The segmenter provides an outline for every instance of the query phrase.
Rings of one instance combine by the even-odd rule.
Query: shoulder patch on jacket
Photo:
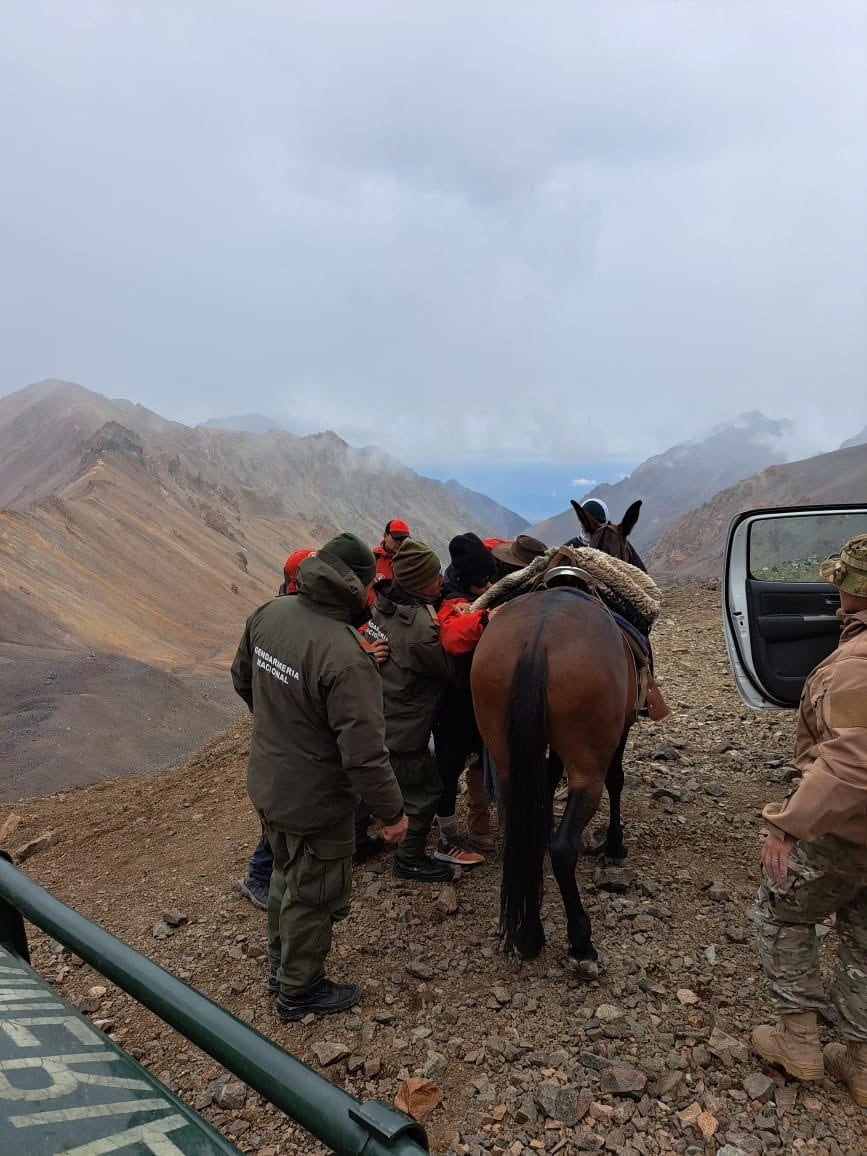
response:
[[[867,692],[863,689],[849,689],[830,692],[825,698],[829,726],[836,730],[848,728],[867,728]]]

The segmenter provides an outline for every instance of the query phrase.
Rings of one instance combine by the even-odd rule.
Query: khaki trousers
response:
[[[270,964],[276,969],[281,991],[289,997],[304,996],[325,977],[325,962],[332,943],[332,925],[349,915],[352,877],[352,855],[337,858],[327,857],[333,850],[334,840],[331,832],[302,836],[289,834],[264,823],[264,830],[274,858],[268,901],[268,931]]]

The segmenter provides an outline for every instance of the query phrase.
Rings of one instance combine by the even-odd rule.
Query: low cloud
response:
[[[508,0],[494,6],[376,0],[364,5],[251,3],[156,4],[143,0],[32,0],[0,7],[0,98],[14,114],[2,119],[5,211],[16,227],[3,233],[1,259],[9,285],[0,391],[55,375],[189,422],[250,410],[276,415],[299,434],[332,428],[353,445],[375,444],[411,465],[417,460],[557,462],[640,461],[750,408],[796,423],[790,447],[832,448],[867,424],[865,318],[867,311],[867,156],[864,149],[866,7],[861,0],[835,0],[832,20],[823,5],[729,5],[650,0],[538,7]]]

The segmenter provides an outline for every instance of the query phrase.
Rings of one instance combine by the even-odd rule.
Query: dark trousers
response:
[[[273,866],[273,857],[263,830],[248,863],[247,870],[247,877],[268,886],[270,882]]]
[[[396,857],[405,861],[417,859],[425,855],[427,839],[431,829],[441,791],[436,761],[426,747],[422,751],[399,754],[391,751],[391,763],[403,796],[405,813],[408,819],[408,829],[404,841],[397,846]]]
[[[470,754],[481,755],[483,744],[477,727],[469,689],[449,687],[433,728],[433,734],[437,765],[442,791],[437,811],[439,817],[449,817],[455,814],[459,779]]]

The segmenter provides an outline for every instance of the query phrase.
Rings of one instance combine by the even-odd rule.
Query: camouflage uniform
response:
[[[787,878],[779,885],[763,874],[754,917],[758,930],[758,952],[767,978],[771,1005],[782,1015],[826,1009],[827,1003],[819,967],[817,937],[814,925],[835,911],[839,948],[829,996],[838,1014],[841,1036],[867,1043],[867,847],[858,847],[829,835],[810,842],[798,842],[789,857]]]
[[[819,964],[815,925],[834,912],[840,941],[830,996],[840,1018],[839,1030],[847,1040],[867,1044],[867,610],[852,603],[847,611],[838,611],[844,625],[837,649],[811,672],[804,686],[797,722],[794,762],[804,778],[783,803],[769,803],[762,812],[772,836],[792,847],[785,880],[778,884],[763,873],[754,918],[758,928],[758,952],[768,979],[771,1003],[783,1017],[822,1010],[826,1005]],[[867,597],[867,534],[847,541],[838,558],[821,564],[821,577],[859,600]]]

